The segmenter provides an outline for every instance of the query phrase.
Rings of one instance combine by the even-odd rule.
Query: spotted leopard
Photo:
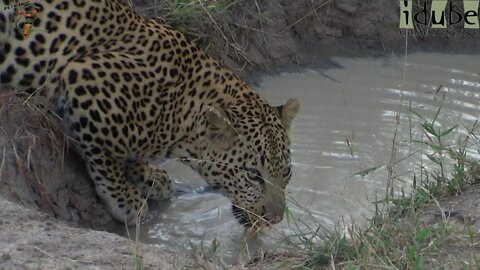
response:
[[[289,130],[299,108],[299,101],[291,99],[281,106],[272,106],[230,70],[224,68],[181,34],[169,26],[141,16],[120,0],[34,0],[28,3],[37,10],[29,36],[25,36],[18,18],[18,7],[6,6],[12,1],[2,0],[5,5],[4,11],[0,13],[0,86],[13,87],[18,92],[34,93],[43,98],[45,103],[59,113],[84,160],[97,192],[115,219],[132,225],[146,214],[146,199],[165,199],[172,195],[173,183],[165,171],[151,166],[148,161],[159,159],[178,159],[198,172],[212,188],[217,190],[230,199],[235,217],[246,226],[275,224],[282,220],[285,207],[285,189],[291,177],[291,160]]]

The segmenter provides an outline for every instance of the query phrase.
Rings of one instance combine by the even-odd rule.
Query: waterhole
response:
[[[432,120],[440,109],[435,126],[443,130],[458,125],[445,142],[454,148],[460,136],[465,135],[479,117],[480,87],[480,55],[452,55],[444,53],[415,53],[407,55],[371,58],[333,58],[339,67],[320,71],[308,70],[299,74],[284,74],[273,77],[267,77],[255,88],[273,104],[283,104],[288,98],[295,97],[300,100],[301,111],[296,119],[291,133],[292,141],[293,176],[287,188],[289,217],[275,227],[247,238],[244,229],[233,218],[229,201],[218,194],[206,193],[199,189],[195,192],[188,192],[156,207],[153,220],[142,225],[139,236],[140,241],[155,244],[172,251],[183,251],[211,245],[216,238],[220,244],[220,253],[229,261],[236,261],[238,257],[252,255],[259,249],[272,249],[284,237],[292,235],[292,227],[308,228],[320,225],[326,228],[333,228],[339,221],[360,222],[371,214],[373,207],[372,202],[385,196],[389,177],[394,180],[393,191],[397,194],[411,186],[414,175],[418,176],[422,173],[420,167],[430,167],[435,166],[427,156],[429,150],[417,141],[425,140],[425,133],[418,127],[423,121],[420,116]],[[204,185],[203,180],[187,167],[175,162],[161,164],[172,177],[183,184],[194,188]],[[471,150],[470,155],[478,154]],[[131,238],[135,237],[132,229]]]

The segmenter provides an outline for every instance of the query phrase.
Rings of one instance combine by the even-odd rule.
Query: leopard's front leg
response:
[[[166,171],[155,167],[151,165],[144,161],[128,160],[130,161],[126,161],[126,170],[127,180],[131,182],[141,191],[142,195],[149,199],[158,200],[163,200],[171,198],[173,194],[173,181],[169,177]]]
[[[96,192],[107,205],[110,212],[114,218],[129,225],[133,225],[143,220],[148,210],[146,199],[137,187],[126,181],[124,165],[123,161],[119,161],[105,156],[106,155],[96,155],[94,160],[90,160],[86,158],[88,166],[88,171],[95,184]]]

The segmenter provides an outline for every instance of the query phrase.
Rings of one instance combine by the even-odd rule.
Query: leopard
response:
[[[152,165],[155,160],[178,160],[198,173],[211,188],[229,199],[234,217],[246,227],[271,226],[282,221],[286,208],[286,188],[292,176],[291,143],[290,130],[300,107],[298,99],[290,98],[284,104],[273,106],[234,72],[207,54],[193,41],[166,23],[139,15],[129,4],[121,0],[29,0],[28,5],[35,8],[35,18],[30,20],[31,32],[27,37],[22,30],[23,21],[18,16],[20,7],[28,14],[27,6],[17,7],[9,0],[2,0],[4,5],[0,18],[0,85],[3,89],[10,88],[17,94],[36,95],[43,104],[61,117],[63,124],[81,156],[98,195],[114,219],[129,225],[137,224],[148,214],[148,201],[168,199],[172,197],[175,184],[166,171]]]

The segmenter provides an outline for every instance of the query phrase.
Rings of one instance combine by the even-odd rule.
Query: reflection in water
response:
[[[457,134],[464,134],[479,117],[480,75],[480,56],[468,56],[426,53],[408,54],[406,67],[404,57],[343,59],[335,59],[343,68],[324,71],[325,76],[312,70],[301,74],[288,74],[266,79],[259,90],[272,104],[282,104],[290,97],[300,98],[301,112],[295,121],[292,132],[293,150],[293,178],[287,189],[289,194],[289,207],[293,220],[306,226],[316,223],[332,228],[341,218],[358,220],[369,215],[373,199],[383,196],[386,187],[387,173],[385,166],[390,160],[394,130],[398,128],[396,161],[405,159],[396,166],[395,172],[398,177],[398,185],[408,187],[414,173],[419,171],[420,161],[425,166],[432,166],[416,145],[409,142],[421,139],[422,134],[418,128],[419,119],[409,111],[410,109],[431,119],[442,102],[442,113],[438,119],[438,126],[445,129],[459,123]],[[144,226],[140,237],[142,241],[159,245],[170,250],[184,250],[190,247],[189,241],[195,246],[212,243],[213,239],[220,239],[221,248],[230,260],[235,260],[239,252],[252,253],[257,247],[273,245],[275,236],[292,233],[286,220],[271,230],[251,238],[245,246],[245,231],[232,217],[228,200],[219,195],[189,193],[176,198],[167,204],[159,205],[155,219]],[[202,179],[181,165],[171,162],[164,166],[171,175],[183,183],[195,186],[203,185]],[[355,174],[373,166],[381,168],[362,177]],[[473,156],[479,153],[468,151]]]

